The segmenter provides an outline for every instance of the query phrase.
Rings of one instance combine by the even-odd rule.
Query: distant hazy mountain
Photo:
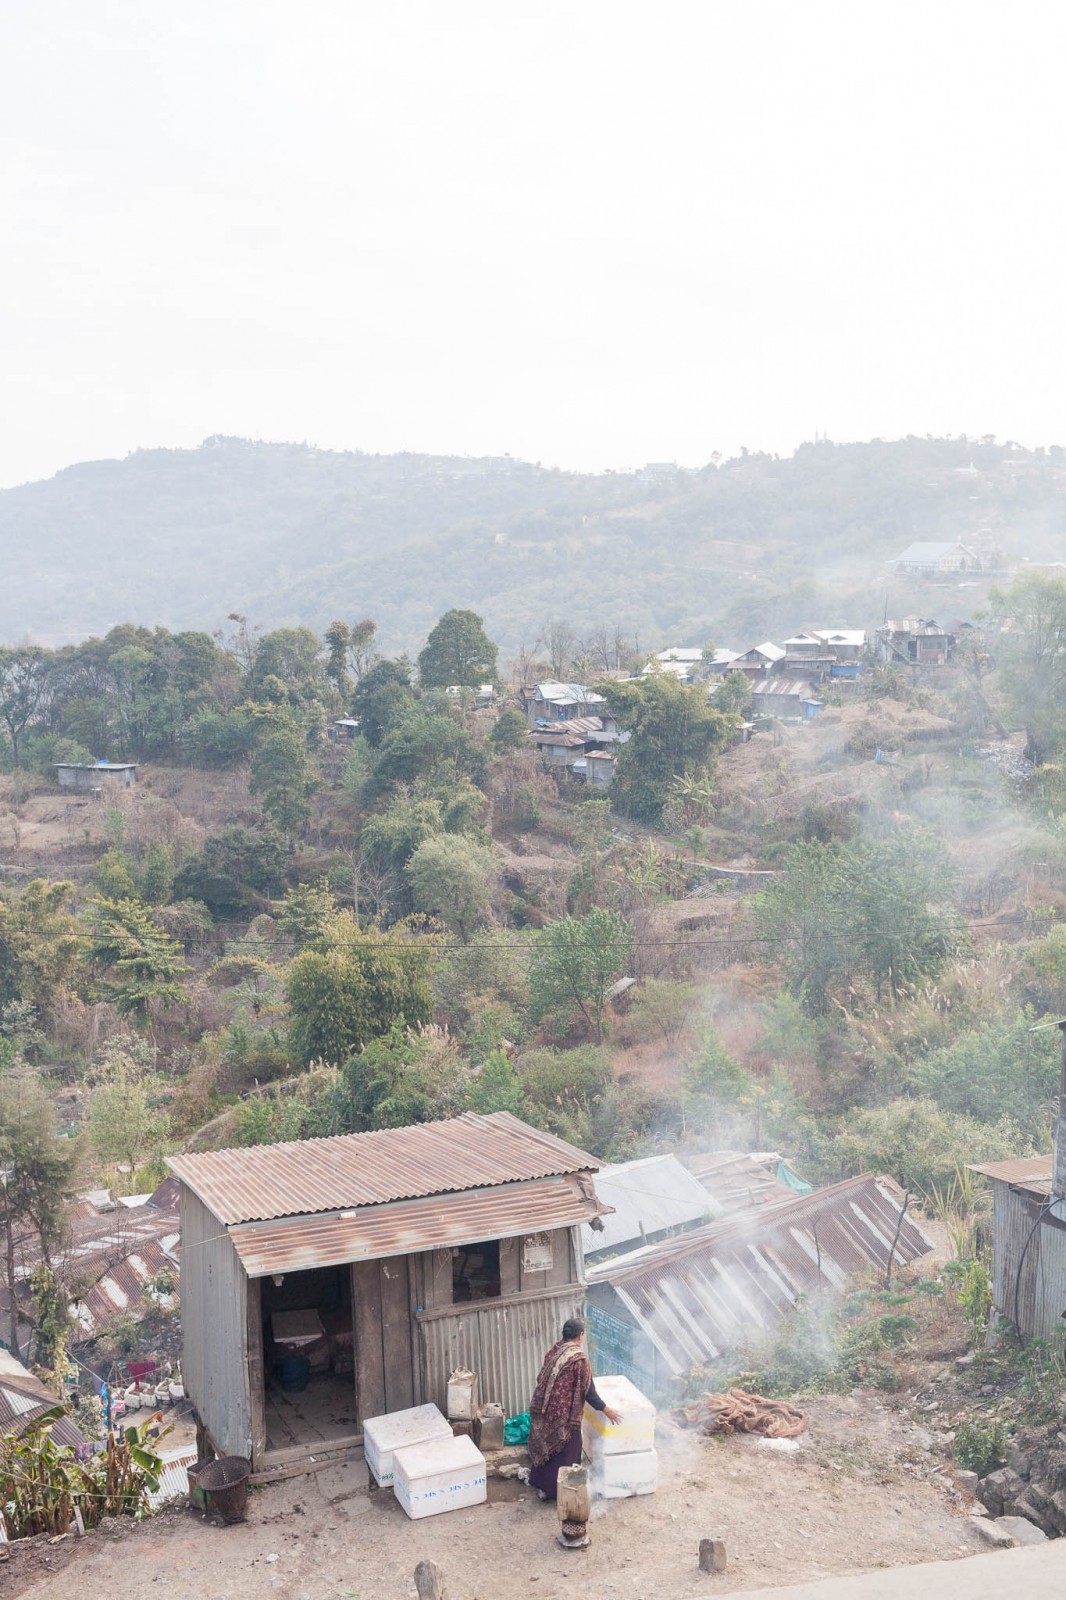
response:
[[[790,460],[750,454],[688,474],[660,466],[638,474],[572,475],[513,460],[368,455],[213,437],[196,450],[142,450],[125,459],[75,465],[44,481],[0,492],[0,638],[57,644],[101,632],[120,620],[213,630],[234,610],[265,627],[302,621],[321,631],[333,617],[374,616],[386,651],[417,650],[436,617],[451,605],[477,609],[505,651],[534,638],[548,616],[567,620],[579,635],[624,625],[647,645],[715,639],[738,645],[802,625],[864,625],[890,609],[963,614],[972,608],[974,591],[946,592],[893,576],[886,562],[912,540],[960,538],[1012,561],[1066,557],[1066,454],[960,440],[804,446]]]

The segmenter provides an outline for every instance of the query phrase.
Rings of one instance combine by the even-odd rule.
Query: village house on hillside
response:
[[[526,1409],[544,1353],[585,1299],[581,1228],[607,1210],[594,1191],[595,1158],[508,1115],[468,1113],[449,1121],[301,1142],[173,1156],[168,1162],[181,1184],[183,1375],[205,1441],[219,1453],[250,1457],[255,1469],[304,1464],[357,1447],[365,1418],[431,1401],[445,1408],[448,1377],[457,1365],[479,1373],[482,1401],[497,1400],[510,1415]],[[286,1361],[308,1362],[310,1381],[298,1392],[283,1386]]]
[[[957,642],[957,634],[941,626],[936,621],[920,618],[889,619],[876,630],[876,653],[878,660],[887,665],[929,666],[938,667],[949,663]]]
[[[897,572],[920,577],[935,577],[961,572],[979,572],[982,568],[981,557],[969,547],[957,541],[917,541],[908,546],[893,563]]]
[[[580,684],[548,680],[520,690],[520,702],[531,727],[541,723],[566,721],[579,717],[601,715],[606,703],[603,696]]]

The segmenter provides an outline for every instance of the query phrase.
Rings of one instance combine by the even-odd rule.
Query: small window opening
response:
[[[452,1253],[452,1275],[453,1303],[467,1302],[499,1297],[501,1293],[499,1240],[495,1240],[455,1247]]]

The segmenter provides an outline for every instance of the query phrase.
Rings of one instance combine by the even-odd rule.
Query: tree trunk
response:
[[[10,1299],[10,1333],[11,1347],[16,1359],[20,1359],[19,1324],[19,1315],[16,1288],[14,1234],[11,1214],[9,1207],[5,1205],[6,1280]]]

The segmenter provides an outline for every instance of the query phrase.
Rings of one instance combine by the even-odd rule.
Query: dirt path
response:
[[[966,1518],[969,1507],[934,1474],[943,1463],[931,1435],[865,1396],[822,1399],[812,1409],[812,1428],[795,1449],[772,1448],[746,1438],[702,1440],[666,1424],[661,1428],[660,1485],[655,1496],[598,1506],[587,1553],[564,1553],[555,1545],[556,1515],[517,1483],[492,1481],[488,1506],[412,1524],[390,1494],[370,1493],[325,1474],[288,1480],[253,1494],[247,1524],[221,1530],[189,1511],[171,1511],[148,1523],[95,1534],[81,1546],[43,1550],[60,1570],[0,1572],[0,1591],[32,1600],[68,1600],[72,1591],[119,1600],[143,1600],[155,1591],[206,1600],[261,1600],[272,1594],[295,1600],[407,1600],[414,1592],[412,1574],[418,1559],[431,1556],[445,1572],[450,1600],[557,1600],[579,1592],[593,1600],[676,1600],[706,1593],[709,1580],[696,1569],[699,1538],[724,1537],[730,1570],[713,1581],[715,1593],[764,1588],[845,1573],[967,1556],[984,1549]]]

